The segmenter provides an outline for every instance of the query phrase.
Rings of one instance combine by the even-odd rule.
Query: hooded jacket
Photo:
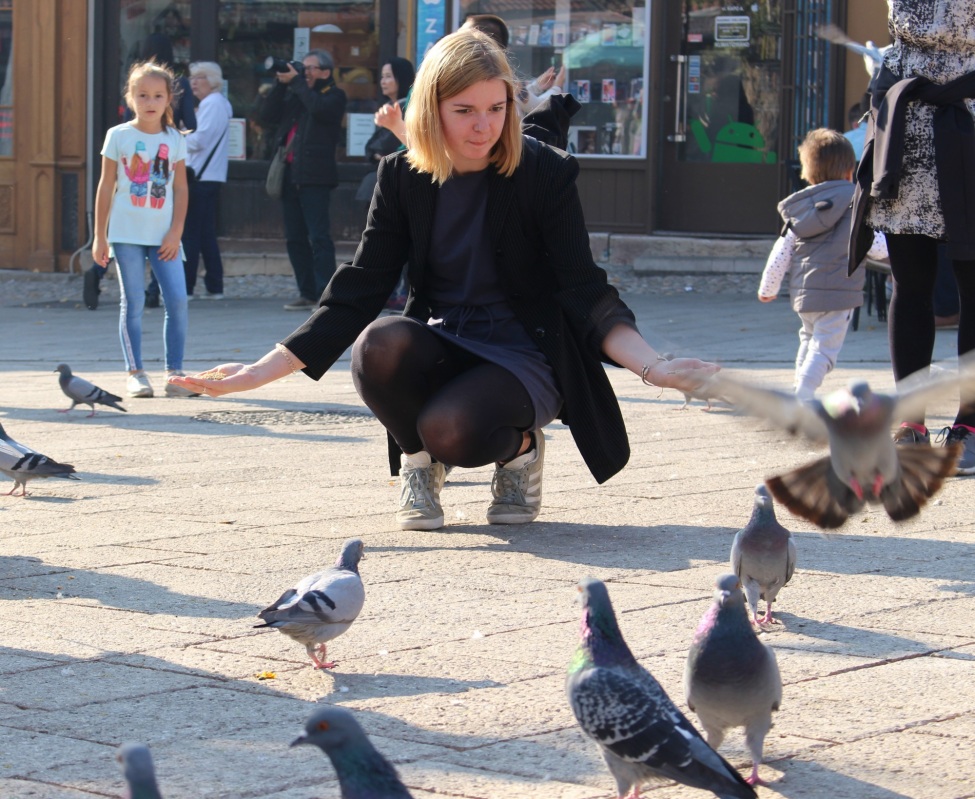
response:
[[[797,239],[790,276],[790,294],[793,309],[798,312],[819,312],[852,309],[863,304],[864,271],[851,277],[847,275],[847,253],[852,215],[851,203],[855,188],[853,183],[845,180],[832,180],[811,186],[787,197],[778,204],[778,209],[787,227],[793,231]]]

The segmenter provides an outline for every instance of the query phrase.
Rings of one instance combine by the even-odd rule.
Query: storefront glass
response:
[[[646,111],[644,96],[649,64],[649,0],[534,0],[530,3],[513,0],[461,0],[454,11],[458,27],[470,14],[494,14],[505,20],[510,32],[511,62],[526,83],[551,68],[565,70],[563,90],[573,95],[582,105],[582,110],[573,117],[569,135],[569,150],[578,155],[617,158],[645,157],[646,151]]]
[[[267,56],[299,61],[312,49],[326,49],[335,60],[335,80],[348,97],[347,113],[357,129],[372,128],[372,115],[378,107],[380,67],[378,49],[378,3],[374,0],[359,2],[223,2],[219,5],[217,62],[221,65],[235,117],[246,119],[246,159],[270,159],[276,132],[259,123],[261,104],[275,82],[274,73],[264,68]],[[336,153],[337,161],[361,161],[356,144],[360,134],[349,150],[341,144]]]
[[[13,85],[14,77],[12,51],[13,47],[12,34],[12,12],[13,0],[0,0],[0,157],[8,157],[13,155],[14,110]]]

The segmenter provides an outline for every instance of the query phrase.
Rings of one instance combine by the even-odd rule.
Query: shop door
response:
[[[781,153],[777,152],[779,139],[781,83],[781,0],[744,5],[694,0],[681,0],[682,15],[667,19],[667,54],[663,94],[660,180],[656,205],[658,230],[695,233],[770,234],[777,229],[775,206],[778,200]]]

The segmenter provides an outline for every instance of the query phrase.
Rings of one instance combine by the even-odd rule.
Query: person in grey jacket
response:
[[[854,310],[863,303],[864,271],[859,270],[850,277],[847,273],[847,248],[851,219],[851,202],[854,191],[852,180],[857,157],[849,140],[837,131],[821,128],[810,131],[799,148],[801,176],[810,186],[787,197],[777,205],[785,225],[769,256],[758,292],[761,302],[770,302],[776,298],[783,279],[788,274],[792,307],[800,317],[799,348],[796,360],[795,393],[801,399],[812,398],[828,373],[834,368]],[[886,243],[882,233],[877,233],[867,256],[874,259],[887,258]]]

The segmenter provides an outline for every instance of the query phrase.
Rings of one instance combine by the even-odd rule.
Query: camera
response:
[[[264,64],[266,70],[278,73],[284,73],[288,71],[289,65],[294,68],[299,75],[303,75],[304,71],[304,64],[299,61],[290,61],[274,56],[268,56],[265,60]]]

